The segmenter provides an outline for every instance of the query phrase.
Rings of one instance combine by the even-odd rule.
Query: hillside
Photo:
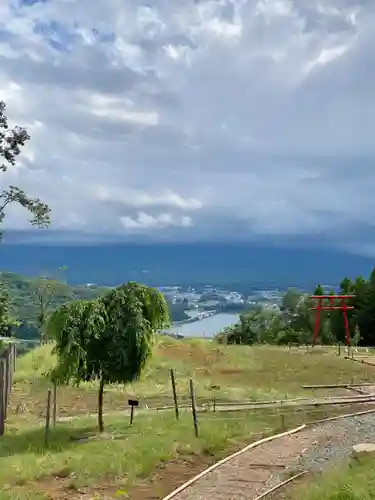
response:
[[[284,407],[282,411],[268,408],[258,411],[198,411],[199,439],[194,436],[191,414],[180,407],[180,419],[176,420],[174,410],[152,411],[153,407],[173,404],[169,370],[174,368],[179,405],[189,401],[189,378],[194,380],[198,405],[211,404],[214,389],[218,404],[231,401],[283,399],[306,394],[300,384],[323,383],[361,383],[373,380],[373,367],[347,361],[337,356],[335,348],[315,348],[314,354],[302,349],[277,348],[266,346],[220,346],[208,341],[187,340],[179,341],[166,337],[158,337],[151,360],[139,381],[128,386],[118,385],[106,386],[104,406],[106,433],[99,437],[96,431],[97,383],[84,383],[79,388],[60,386],[57,391],[57,407],[58,425],[51,429],[48,446],[44,444],[44,425],[48,381],[43,375],[54,363],[50,344],[18,357],[6,433],[0,442],[0,481],[3,486],[0,500],[56,500],[86,498],[100,499],[131,498],[135,500],[159,499],[218,459],[262,437],[277,433],[282,428],[292,428],[304,422],[350,411],[347,407],[297,409]],[[135,396],[141,401],[133,425],[129,427],[127,399]],[[327,396],[326,392],[317,389],[315,396]]]
[[[8,292],[12,309],[15,317],[21,322],[21,326],[15,330],[15,334],[18,338],[33,339],[38,337],[37,320],[40,310],[40,297],[43,296],[43,300],[48,303],[47,310],[51,311],[57,308],[64,303],[72,300],[87,299],[92,299],[104,293],[108,288],[97,286],[84,286],[78,285],[72,286],[65,283],[54,280],[46,280],[42,278],[31,278],[16,274],[4,272],[0,274],[0,281]]]
[[[189,378],[194,378],[196,385],[196,394],[198,401],[210,401],[213,395],[212,386],[216,385],[215,394],[218,400],[225,401],[256,400],[282,398],[287,394],[293,396],[306,395],[301,385],[315,383],[319,372],[319,383],[345,382],[349,380],[354,383],[371,381],[374,374],[373,368],[355,363],[348,363],[341,357],[336,357],[336,347],[316,348],[315,355],[306,354],[305,348],[289,350],[285,348],[269,346],[220,346],[207,340],[189,339],[178,340],[165,336],[157,336],[152,357],[139,381],[126,387],[119,385],[106,386],[106,411],[125,408],[128,395],[135,395],[140,398],[142,405],[154,406],[171,403],[170,368],[174,368],[180,401],[189,399]],[[38,404],[38,412],[43,411],[48,383],[43,374],[50,370],[55,363],[50,344],[37,348],[18,358],[13,397],[16,404],[22,401],[30,412]],[[58,405],[63,412],[76,413],[95,411],[97,404],[97,384],[86,383],[77,388],[64,388]]]
[[[60,281],[52,280],[48,280],[38,277],[28,277],[18,274],[4,272],[0,274],[0,281],[8,292],[14,316],[21,322],[21,326],[15,329],[15,334],[17,338],[28,339],[35,339],[39,337],[37,326],[38,315],[40,314],[40,299],[43,295],[43,300],[48,303],[48,312],[54,310],[64,303],[74,300],[90,300],[108,291],[109,287],[93,285],[71,285]],[[179,304],[169,304],[171,317],[172,321],[180,321],[186,319],[183,307]]]

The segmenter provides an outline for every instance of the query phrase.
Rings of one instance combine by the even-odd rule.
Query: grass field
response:
[[[337,357],[335,348],[317,348],[308,352],[303,348],[289,352],[287,348],[235,346],[219,347],[212,342],[201,340],[187,340],[181,341],[166,337],[160,337],[154,350],[154,354],[140,381],[125,388],[121,386],[110,386],[106,388],[105,405],[106,411],[126,409],[129,396],[135,396],[150,407],[161,406],[172,403],[170,376],[170,369],[174,368],[179,400],[187,403],[189,396],[189,379],[193,378],[195,382],[197,399],[202,402],[211,400],[213,393],[210,387],[214,385],[221,387],[214,391],[218,401],[230,401],[259,400],[306,395],[300,385],[317,383],[366,382],[374,380],[374,369],[370,366],[346,362],[341,358]],[[54,360],[50,353],[51,347],[47,345],[30,352],[18,360],[12,404],[14,409],[20,402],[25,405],[29,413],[40,415],[44,413],[47,388],[48,384],[43,374],[53,366]],[[59,414],[80,415],[95,411],[97,406],[97,384],[84,384],[78,389],[67,388],[59,391]]]
[[[320,477],[316,476],[309,480],[308,489],[305,484],[302,484],[295,488],[291,494],[284,497],[285,500],[375,500],[375,457],[371,455],[360,459],[351,459],[339,465]]]
[[[96,384],[85,384],[78,388],[60,387],[58,394],[59,417],[81,415],[76,419],[60,422],[52,431],[49,447],[44,446],[42,425],[48,384],[43,375],[54,363],[49,346],[39,348],[18,359],[7,434],[0,442],[0,483],[4,485],[0,495],[0,500],[82,499],[131,498],[135,500],[149,500],[162,497],[189,477],[220,457],[284,426],[291,427],[309,419],[325,418],[326,410],[315,410],[310,413],[284,413],[282,421],[278,412],[199,413],[199,439],[194,438],[191,414],[183,411],[179,422],[175,420],[173,412],[145,411],[136,415],[133,426],[129,428],[127,415],[115,415],[116,410],[127,408],[127,397],[135,395],[144,403],[153,406],[173,403],[168,372],[172,367],[175,371],[179,401],[187,400],[189,377],[195,380],[197,399],[207,401],[212,397],[211,385],[221,386],[215,392],[218,400],[225,401],[257,400],[307,395],[300,386],[304,384],[345,383],[371,382],[375,377],[374,367],[350,362],[337,356],[334,348],[317,348],[311,353],[303,349],[289,351],[283,348],[234,346],[218,347],[210,341],[181,341],[160,337],[155,348],[153,357],[141,380],[127,388],[119,387],[108,387],[105,394],[106,432],[100,439],[96,434],[96,420],[86,415],[96,411]],[[16,409],[22,402],[26,412],[16,414]]]

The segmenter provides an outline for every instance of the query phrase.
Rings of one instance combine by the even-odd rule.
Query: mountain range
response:
[[[59,267],[66,266],[64,276],[70,284],[93,283],[103,285],[114,285],[131,280],[139,281],[152,286],[168,285],[223,284],[250,283],[254,286],[283,288],[291,286],[302,287],[310,287],[318,283],[338,284],[345,275],[352,277],[361,274],[368,276],[374,264],[372,259],[327,249],[291,248],[250,243],[212,243],[170,244],[160,243],[140,244],[74,245],[1,244],[0,251],[1,271],[13,272],[29,276],[45,275],[54,276]]]

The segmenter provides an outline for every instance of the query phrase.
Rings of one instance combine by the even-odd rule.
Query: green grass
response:
[[[84,384],[79,388],[61,387],[58,392],[59,416],[81,415],[75,420],[61,422],[52,430],[49,446],[45,448],[42,428],[48,383],[43,374],[53,366],[54,362],[50,346],[43,346],[18,358],[6,436],[0,440],[0,484],[4,485],[0,495],[0,500],[55,500],[79,498],[79,490],[88,491],[89,498],[101,499],[112,498],[118,491],[127,492],[133,500],[147,500],[166,493],[185,480],[187,471],[191,475],[218,458],[267,434],[272,434],[283,425],[292,427],[309,419],[325,418],[327,410],[315,409],[308,413],[284,410],[284,419],[276,412],[263,411],[253,412],[199,414],[199,439],[194,438],[191,413],[182,412],[180,421],[176,421],[173,412],[145,412],[137,414],[133,427],[128,427],[128,416],[116,417],[113,412],[127,407],[127,399],[132,394],[150,406],[173,403],[168,370],[174,368],[180,402],[188,399],[188,383],[190,378],[194,378],[198,402],[209,401],[213,395],[210,386],[219,385],[215,395],[219,401],[259,400],[312,394],[302,390],[300,385],[309,384],[370,382],[375,377],[375,368],[351,362],[337,356],[334,348],[315,348],[314,353],[307,353],[305,349],[295,350],[274,347],[220,346],[208,341],[187,340],[181,341],[159,336],[153,356],[140,381],[127,387],[110,385],[105,392],[105,415],[106,433],[103,440],[96,437],[96,420],[82,415],[95,413],[97,405],[97,384]],[[163,466],[171,467],[169,477],[172,482],[164,485]],[[155,497],[136,493],[148,484]],[[78,441],[74,438],[89,434],[96,438],[86,441]],[[16,414],[15,410],[21,402],[26,408],[26,413]],[[150,485],[150,479],[155,473],[158,479]],[[332,413],[343,411],[335,408]]]
[[[375,378],[375,370],[370,366],[349,362],[337,356],[335,348],[315,348],[315,354],[307,353],[305,349],[289,351],[285,348],[234,346],[218,346],[212,342],[201,340],[175,340],[168,337],[159,337],[155,347],[153,356],[140,381],[126,387],[117,385],[106,387],[105,404],[106,412],[125,408],[129,397],[134,396],[150,407],[161,406],[172,403],[170,377],[170,369],[174,368],[178,394],[180,402],[187,402],[189,397],[189,379],[194,378],[198,403],[210,401],[212,397],[211,386],[215,385],[221,388],[215,391],[216,400],[225,402],[229,401],[260,400],[307,395],[300,385],[317,383],[368,382]],[[28,353],[18,359],[15,380],[15,386],[11,404],[14,408],[20,403],[24,404],[30,413],[39,415],[44,412],[47,387],[47,382],[43,374],[51,368],[55,361],[51,355],[51,346],[44,346]],[[80,415],[95,411],[97,403],[97,383],[83,384],[79,389],[67,388],[59,391],[59,406],[61,415],[75,414]]]
[[[151,412],[136,416],[133,426],[129,427],[127,418],[106,418],[106,433],[117,439],[112,439],[105,434],[105,439],[99,439],[96,435],[96,422],[92,419],[82,419],[58,425],[51,433],[51,439],[47,449],[44,444],[44,436],[42,426],[10,424],[6,437],[0,441],[0,484],[5,485],[0,493],[0,499],[29,498],[33,500],[44,498],[43,491],[48,492],[52,478],[60,477],[60,486],[62,490],[96,489],[97,485],[105,485],[107,489],[114,493],[118,490],[128,491],[133,488],[136,481],[149,477],[159,464],[178,458],[205,456],[210,461],[222,454],[224,450],[236,447],[246,439],[247,443],[257,439],[266,434],[271,434],[280,422],[276,415],[264,417],[260,415],[229,415],[225,418],[219,415],[203,416],[199,423],[199,439],[194,438],[191,414],[183,413],[178,423],[171,412]],[[84,441],[73,440],[86,436],[93,436],[92,440]],[[21,496],[28,490],[28,497]]]
[[[304,488],[303,489],[297,488],[292,500],[375,500],[375,456],[369,456],[358,460],[354,459],[338,466],[332,470],[324,474],[319,478],[315,477],[313,482],[308,489]]]

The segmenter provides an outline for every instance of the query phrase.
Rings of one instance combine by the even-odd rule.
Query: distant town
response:
[[[186,311],[201,311],[214,310],[221,312],[227,310],[238,310],[239,312],[249,308],[261,305],[263,307],[274,307],[278,308],[283,292],[276,290],[258,290],[250,295],[245,296],[236,291],[222,289],[206,285],[201,291],[193,287],[167,286],[159,288],[163,293],[170,304],[179,304],[183,305]]]

